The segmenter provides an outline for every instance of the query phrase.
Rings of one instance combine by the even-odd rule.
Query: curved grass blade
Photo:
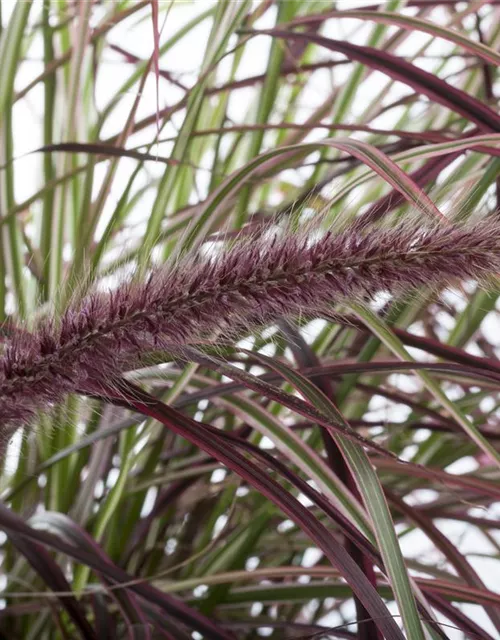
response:
[[[372,520],[376,537],[405,626],[408,636],[412,638],[425,638],[414,595],[405,563],[397,538],[387,502],[379,480],[367,456],[361,447],[341,436],[334,437],[350,468]],[[300,373],[277,361],[261,354],[252,354],[267,367],[278,372],[320,411],[347,425],[346,421],[332,402],[316,387]]]
[[[251,375],[232,365],[210,355],[204,354],[191,348],[184,348],[181,353],[185,358],[206,366],[214,368],[228,377],[241,382],[248,388],[262,394],[305,417],[321,425],[334,433],[340,433],[353,440],[377,452],[383,456],[394,457],[382,447],[371,441],[364,438],[335,416],[330,415],[329,417],[315,409],[313,405],[285,392],[255,376]],[[256,354],[251,352],[254,357]]]
[[[313,366],[320,366],[320,359],[300,333],[295,324],[290,321],[281,321],[279,325],[288,345],[292,352],[299,368],[300,369]],[[329,465],[339,478],[350,490],[361,502],[362,498],[353,475],[342,454],[342,450],[329,434],[322,430],[321,435]],[[369,618],[368,613],[359,600],[355,599],[356,617],[359,622],[358,629],[359,640],[371,640],[379,635],[373,621],[360,622]],[[351,554],[372,584],[376,586],[376,577],[373,565],[368,558],[361,553],[359,549],[352,545],[351,540],[345,539],[346,550]],[[333,401],[335,392],[333,382],[325,376],[313,381],[317,388]]]
[[[454,486],[463,490],[471,491],[480,496],[490,496],[497,500],[500,498],[500,488],[497,483],[488,481],[473,477],[448,473],[442,470],[418,464],[408,462],[398,463],[376,457],[371,457],[372,462],[377,468],[390,470],[403,476],[419,477],[429,480],[434,480],[446,486]]]
[[[409,175],[414,182],[421,188],[423,188],[438,177],[444,169],[463,153],[460,151],[448,155],[430,159],[421,167]],[[392,211],[404,203],[404,199],[401,193],[394,189],[371,205],[368,211],[361,216],[360,222],[364,225],[378,220]]]
[[[482,589],[487,590],[482,580],[464,555],[460,553],[458,549],[434,524],[431,518],[408,505],[405,501],[392,493],[386,493],[389,501],[392,504],[411,521],[418,525],[419,529],[430,539],[437,549],[439,549],[461,577],[470,585]],[[499,613],[496,608],[488,607],[485,610],[493,623],[497,631],[500,631],[500,618]]]
[[[385,11],[374,11],[362,9],[346,10],[325,12],[316,16],[310,15],[301,17],[290,22],[287,27],[302,25],[321,20],[345,18],[364,20],[382,24],[398,26],[405,30],[426,32],[434,37],[443,39],[458,45],[468,52],[495,66],[500,66],[500,54],[488,46],[476,41],[472,40],[456,30],[441,26],[434,22],[415,16],[410,16],[400,13]]]
[[[246,181],[258,172],[265,172],[276,168],[276,161],[310,153],[319,149],[330,148],[344,151],[363,162],[399,192],[415,207],[427,215],[443,218],[436,206],[420,187],[385,154],[371,145],[357,140],[339,138],[334,140],[329,139],[312,143],[304,143],[285,146],[265,152],[250,161],[227,178],[205,201],[200,213],[195,219],[182,246],[184,252],[200,244],[222,219],[226,214],[226,206],[242,188]]]
[[[48,532],[37,530],[30,526],[21,518],[0,502],[0,529],[4,530],[9,536],[16,535],[28,540],[43,544],[63,553],[89,567],[101,574],[114,583],[127,583],[131,590],[139,595],[147,601],[159,607],[169,615],[203,633],[212,640],[234,640],[234,636],[228,632],[219,629],[217,625],[179,600],[175,599],[144,582],[135,580],[119,567],[92,552],[69,543]]]
[[[418,362],[412,363],[393,360],[376,360],[368,362],[354,362],[349,360],[332,363],[326,362],[319,367],[305,368],[302,373],[312,379],[326,375],[334,377],[341,377],[354,373],[391,373],[415,370],[420,370],[446,373],[460,377],[469,378],[477,383],[488,382],[500,387],[500,372],[496,373],[482,370],[478,367],[444,362]],[[192,392],[188,395],[181,397],[174,406],[181,408],[205,399],[220,395],[227,395],[236,391],[240,391],[247,386],[243,378],[241,382],[225,382]],[[421,344],[420,337],[409,333],[407,338],[403,336],[404,342],[432,352],[439,350]],[[254,380],[274,383],[280,380],[280,375],[271,372],[256,376],[252,376]],[[190,354],[191,359],[197,358],[200,363],[210,367],[210,361],[206,361],[206,354],[198,355]],[[229,363],[213,360],[211,365],[216,369]],[[406,334],[406,332],[394,330],[396,334]],[[254,352],[247,352],[251,360]],[[235,377],[238,376],[238,372],[234,371]]]
[[[29,521],[32,526],[46,530],[51,530],[58,536],[66,540],[71,544],[94,553],[105,562],[109,559],[91,536],[67,516],[61,513],[48,511],[34,516]],[[129,638],[134,639],[134,626],[142,627],[144,640],[150,640],[152,636],[146,617],[139,604],[135,595],[125,588],[120,590],[112,589],[108,590],[109,595],[115,599],[127,624]],[[98,574],[105,584],[111,586],[111,583]]]
[[[367,609],[376,620],[378,627],[388,640],[394,638],[401,640],[402,636],[400,631],[372,586],[356,564],[343,548],[335,544],[328,531],[295,499],[270,477],[265,476],[259,468],[229,446],[217,442],[212,431],[208,434],[195,422],[171,409],[137,387],[127,385],[127,396],[132,407],[142,413],[158,420],[231,468],[272,501],[304,530],[318,545],[333,564],[338,567]]]
[[[339,481],[319,455],[291,430],[283,426],[271,413],[252,401],[231,395],[224,403],[235,408],[242,418],[258,431],[272,440],[278,449],[285,453],[287,459],[291,461],[328,496],[334,505],[339,504],[357,525],[363,533],[373,543],[371,528],[363,509]]]
[[[426,372],[415,370],[418,376],[429,391],[463,429],[471,439],[496,465],[500,467],[500,452],[487,440],[467,417],[446,395],[439,386]],[[403,359],[411,362],[413,359],[396,336],[375,313],[369,309],[356,304],[349,305],[361,320],[393,353]]]
[[[44,547],[32,540],[28,540],[17,534],[10,535],[10,538],[12,543],[25,557],[49,588],[56,592],[71,592],[71,588],[61,569]],[[85,640],[97,640],[97,637],[89,622],[81,605],[74,596],[69,597],[65,596],[60,598],[61,605],[67,612],[71,619],[79,630],[82,638]]]
[[[461,115],[468,120],[477,124],[482,131],[500,131],[500,116],[480,100],[449,84],[432,74],[423,70],[401,58],[375,48],[361,46],[346,42],[323,37],[309,32],[305,33],[276,29],[254,31],[245,29],[243,33],[267,35],[288,40],[306,41],[343,54],[350,58],[377,70],[400,82],[409,86],[417,92]]]
[[[496,145],[500,144],[500,134],[492,134],[484,136],[471,136],[463,139],[415,147],[407,151],[398,152],[390,157],[395,162],[412,162],[429,158],[434,158],[456,152],[469,149],[479,152],[490,153],[491,147],[485,147],[483,143]],[[353,189],[363,184],[369,179],[374,178],[374,172],[371,169],[364,171],[341,187],[330,201],[332,205],[340,201]],[[495,150],[495,154],[499,150]]]

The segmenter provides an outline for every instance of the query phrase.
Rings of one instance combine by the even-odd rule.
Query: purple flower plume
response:
[[[287,231],[241,239],[209,256],[199,253],[152,271],[143,282],[132,280],[107,293],[95,292],[70,305],[61,317],[40,320],[32,332],[19,332],[6,344],[0,364],[0,424],[13,427],[31,418],[36,411],[47,408],[72,392],[97,392],[101,381],[107,382],[121,372],[136,365],[145,353],[233,332],[235,327],[253,326],[287,315],[313,315],[327,309],[335,302],[363,298],[381,291],[397,293],[425,285],[442,285],[462,279],[481,278],[500,272],[500,222],[479,222],[465,225],[420,226],[406,223],[395,227],[364,230],[348,227],[337,233],[291,233]]]

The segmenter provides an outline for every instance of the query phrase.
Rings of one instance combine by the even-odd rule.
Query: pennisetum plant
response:
[[[498,581],[499,427],[498,275],[500,271],[499,2],[412,1],[362,3],[286,0],[208,0],[204,2],[25,0],[0,3],[0,446],[0,640],[138,640],[298,640],[332,638],[355,640],[496,640],[500,635]]]

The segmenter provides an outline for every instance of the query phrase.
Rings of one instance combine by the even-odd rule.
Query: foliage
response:
[[[195,2],[31,0],[2,5],[0,104],[0,307],[3,349],[0,376],[3,459],[0,513],[3,603],[0,613],[0,638],[361,638],[500,638],[500,596],[495,590],[498,561],[499,462],[497,322],[500,191],[500,116],[497,111],[500,24],[499,2],[395,0],[355,9],[357,3],[287,0]]]

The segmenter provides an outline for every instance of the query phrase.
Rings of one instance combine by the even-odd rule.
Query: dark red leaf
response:
[[[330,50],[341,53],[351,59],[377,70],[410,87],[420,94],[425,95],[432,101],[443,105],[474,123],[483,131],[500,131],[500,116],[485,104],[479,100],[430,73],[423,70],[401,58],[376,48],[357,45],[347,42],[323,37],[309,32],[305,33],[276,29],[254,31],[246,30],[244,32],[258,35],[267,35],[288,40],[298,40],[316,44]]]
[[[177,412],[136,387],[125,383],[120,388],[121,394],[129,399],[131,406],[144,415],[154,418],[208,453],[236,472],[264,495],[272,501],[306,533],[310,536],[346,579],[356,594],[376,621],[378,627],[387,639],[393,638],[402,639],[402,634],[377,593],[355,562],[343,548],[337,544],[327,529],[309,513],[307,509],[275,481],[266,475],[256,466],[231,447],[215,440],[213,431],[208,435],[200,424]]]
[[[71,592],[72,590],[61,569],[47,551],[39,544],[32,540],[29,540],[16,534],[11,534],[10,540],[20,553],[23,554],[31,565],[50,589],[56,592]],[[74,596],[59,597],[60,604],[65,609],[85,640],[98,640],[95,632],[88,621],[83,609],[81,605]]]

